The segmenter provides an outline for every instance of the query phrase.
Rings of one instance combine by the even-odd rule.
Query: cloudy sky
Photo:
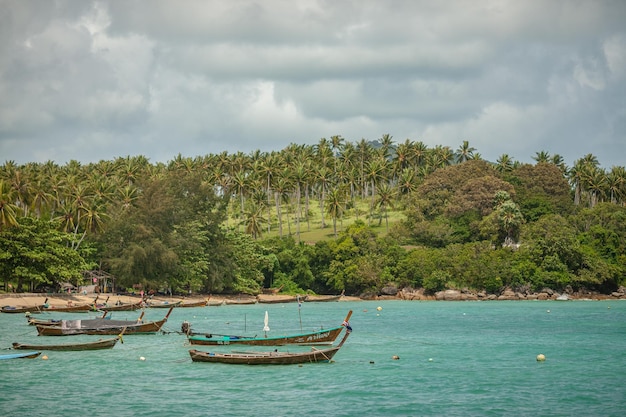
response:
[[[317,144],[320,138],[341,135],[346,141],[375,140],[388,133],[396,143],[420,140],[429,146],[446,145],[456,149],[466,139],[486,159],[494,161],[503,154],[528,163],[539,150],[562,155],[568,165],[590,152],[598,157],[602,167],[626,166],[626,0],[470,0],[466,1],[214,0],[89,1],[85,0],[0,0],[0,165],[9,159],[19,163],[53,160],[61,164],[74,159],[85,163],[143,154],[152,162],[168,162],[179,154],[191,157],[208,154],[280,150],[291,144]]]

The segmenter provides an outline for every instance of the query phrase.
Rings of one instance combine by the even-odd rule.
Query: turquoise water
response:
[[[86,352],[44,352],[49,359],[14,360],[0,361],[0,414],[10,416],[165,416],[170,415],[207,416],[623,416],[626,397],[626,301],[409,302],[405,301],[364,302],[304,303],[299,311],[297,304],[249,305],[175,309],[164,329],[171,333],[151,335],[129,335],[111,350]],[[177,333],[186,319],[194,330],[225,334],[262,335],[264,312],[269,311],[270,334],[277,335],[339,325],[350,308],[354,311],[350,323],[355,330],[331,363],[282,366],[249,366],[197,363],[190,361],[185,337]],[[10,347],[12,342],[63,343],[95,339],[99,336],[37,337],[35,328],[27,325],[23,315],[0,314],[0,347]],[[166,312],[160,309],[148,309],[145,319],[160,319]],[[113,318],[137,318],[138,312],[118,312]],[[223,350],[260,350],[254,347],[227,346]],[[536,362],[539,353],[546,355],[546,362]],[[61,317],[88,317],[68,314]]]

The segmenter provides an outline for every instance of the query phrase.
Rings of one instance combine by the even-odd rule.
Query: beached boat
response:
[[[195,301],[185,302],[184,301],[180,303],[177,307],[185,308],[188,307],[204,307],[208,305],[208,299],[204,299],[206,300]]]
[[[320,349],[312,347],[310,351],[296,352],[281,352],[276,350],[267,352],[233,352],[229,353],[213,352],[206,352],[193,349],[189,351],[192,361],[197,362],[204,362],[234,364],[259,365],[280,365],[325,362],[330,362],[343,345],[351,332],[350,326],[346,326],[346,331],[340,343],[336,346],[324,349]]]
[[[252,337],[225,335],[190,333],[188,336],[189,343],[193,345],[226,345],[235,344],[265,346],[298,345],[331,345],[338,337],[346,324],[349,320],[352,314],[352,310],[350,310],[347,315],[342,325],[328,329],[322,329],[317,331],[299,334],[281,336],[263,337]]]
[[[224,304],[229,305],[245,305],[256,304],[258,299],[254,298],[239,298],[237,299],[226,299],[224,300]]]
[[[98,311],[94,303],[90,304],[72,305],[69,303],[65,306],[56,306],[54,305],[46,306],[43,311],[50,312],[72,312],[85,313],[89,311]]]
[[[306,302],[335,302],[340,301],[344,294],[343,290],[342,293],[338,295],[308,295],[306,299]]]
[[[3,306],[0,311],[4,313],[25,313],[29,312],[30,313],[40,313],[46,309],[48,298],[46,298],[43,304],[34,306]]]
[[[23,352],[7,354],[0,354],[0,360],[16,359],[25,358],[31,359],[34,358],[38,357],[41,353],[40,351],[32,351],[28,352]]]
[[[62,320],[60,325],[50,326],[45,326],[37,325],[37,331],[40,336],[65,336],[82,334],[97,335],[116,335],[124,331],[124,334],[136,334],[155,333],[159,331],[166,322],[174,307],[172,305],[163,320],[144,322],[140,319],[136,321],[122,320],[115,320],[103,318],[99,318],[87,320]]]
[[[281,285],[280,287],[276,288],[264,288],[262,289],[262,293],[265,294],[273,295],[279,293],[283,286]]]
[[[60,351],[80,351],[93,350],[110,349],[114,347],[121,338],[121,336],[107,339],[100,339],[96,341],[70,344],[25,344],[14,342],[13,344],[13,349],[20,350],[37,350],[41,351],[45,350]]]
[[[287,295],[283,296],[267,295],[257,295],[257,302],[260,303],[272,304],[279,303],[302,302],[307,300],[307,296],[291,296]]]
[[[111,305],[105,305],[99,308],[99,310],[108,312],[115,311],[134,311],[142,308],[144,304],[143,305],[143,300],[135,303],[121,303],[121,302]]]
[[[178,300],[180,301],[172,302],[165,301],[163,302],[149,302],[147,303],[147,307],[152,308],[163,308],[178,307],[182,304],[183,300]]]

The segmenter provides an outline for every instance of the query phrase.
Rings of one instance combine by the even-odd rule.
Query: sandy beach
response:
[[[6,293],[0,295],[0,307],[10,306],[17,307],[33,307],[44,304],[47,298],[47,304],[51,306],[67,306],[69,302],[73,305],[80,305],[93,303],[97,295],[97,303],[103,303],[108,299],[107,303],[112,305],[118,302],[126,304],[139,302],[140,297],[136,296],[109,294],[89,294],[85,295],[81,294],[66,294],[62,293],[46,294],[24,293]],[[212,302],[220,302],[228,300],[237,300],[243,298],[255,298],[252,296],[227,296],[223,295],[213,296],[193,295],[189,297],[180,297],[154,296],[150,299],[154,302],[162,302],[175,303],[181,301],[184,303],[189,303],[208,299]],[[357,297],[348,297],[344,296],[341,301],[356,301],[361,300]],[[280,298],[285,296],[280,294],[272,296],[264,295],[264,298],[273,297]]]

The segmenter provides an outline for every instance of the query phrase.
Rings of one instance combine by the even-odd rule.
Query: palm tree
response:
[[[394,137],[389,134],[383,134],[379,140],[379,142],[381,145],[380,151],[381,149],[380,155],[386,159],[389,159],[392,155],[392,151],[395,151],[392,138]]]
[[[623,202],[626,195],[626,168],[619,166],[613,166],[611,170],[607,176],[608,191],[610,195],[610,201],[613,203],[619,203]]]
[[[531,157],[538,163],[549,163],[551,158],[549,153],[545,151],[535,152],[535,156]]]
[[[326,209],[326,214],[330,215],[333,221],[333,230],[335,238],[337,238],[337,219],[341,219],[345,208],[345,193],[342,187],[335,187],[330,190],[328,194],[328,205]]]
[[[513,162],[511,158],[508,154],[503,154],[497,159],[496,164],[496,170],[501,173],[510,172],[513,170]]]
[[[473,155],[476,150],[475,148],[470,146],[468,141],[464,140],[457,150],[455,154],[456,162],[461,163],[465,162],[470,159],[472,159]]]
[[[263,216],[262,218],[263,207],[258,205],[254,202],[250,202],[249,209],[245,211],[244,216],[242,223],[245,227],[245,233],[250,234],[255,240],[260,237],[262,237],[262,231],[263,223],[268,222]]]
[[[429,152],[430,159],[429,163],[433,170],[439,168],[445,167],[450,165],[454,158],[454,154],[450,148],[451,147],[438,145]]]
[[[0,179],[0,231],[9,227],[13,227],[18,225],[16,214],[19,209],[14,203],[15,199],[14,192],[4,179]]]
[[[407,168],[402,170],[399,178],[398,183],[399,190],[402,195],[406,195],[411,194],[417,190],[418,182],[418,178],[417,178],[415,170]]]
[[[375,205],[376,191],[376,187],[386,176],[387,164],[387,160],[382,157],[379,157],[368,162],[367,166],[366,177],[371,186],[370,219],[373,212]]]
[[[329,184],[331,180],[332,173],[326,166],[321,166],[315,173],[316,181],[319,186],[320,190],[319,195],[319,199],[321,218],[321,228],[326,228],[325,219],[324,212],[325,214],[324,206],[324,202]]]
[[[386,228],[387,232],[389,231],[388,220],[388,213],[387,208],[389,207],[393,208],[396,197],[396,189],[388,184],[384,183],[378,189],[378,193],[376,202],[376,206],[381,210],[384,216],[386,224]],[[379,227],[382,221],[382,215],[379,221]]]

